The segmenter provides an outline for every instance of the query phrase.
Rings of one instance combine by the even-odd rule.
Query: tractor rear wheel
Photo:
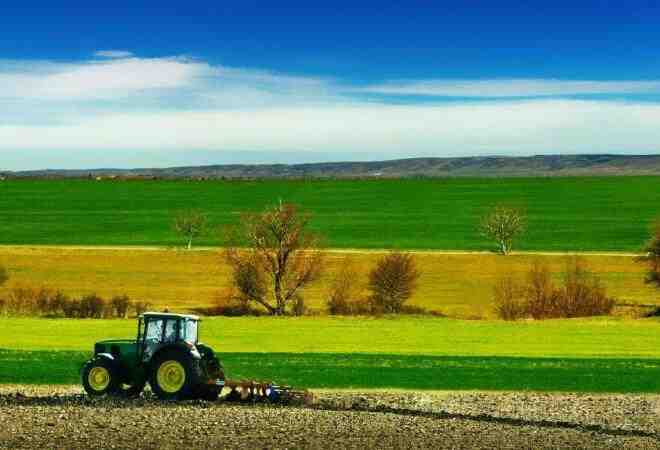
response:
[[[113,393],[117,390],[119,379],[117,371],[114,364],[110,361],[104,358],[96,358],[87,362],[83,368],[81,376],[84,389],[91,396],[100,396]]]
[[[159,399],[166,400],[179,400],[191,397],[195,386],[197,377],[192,356],[188,355],[184,352],[179,350],[167,350],[156,356],[152,362],[149,382],[152,390]]]

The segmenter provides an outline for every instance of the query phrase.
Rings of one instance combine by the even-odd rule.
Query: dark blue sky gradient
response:
[[[298,74],[337,77],[357,83],[397,78],[472,78],[525,77],[604,80],[656,79],[660,73],[660,2],[607,1],[481,2],[433,2],[411,1],[388,4],[383,2],[266,2],[244,1],[237,2],[131,1],[96,2],[75,0],[64,2],[6,2],[0,10],[0,57],[7,59],[83,60],[98,49],[125,49],[142,56],[164,56],[184,54],[231,66],[260,68]]]

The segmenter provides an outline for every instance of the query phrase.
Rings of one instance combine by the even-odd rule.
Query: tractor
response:
[[[83,367],[81,373],[83,387],[90,396],[112,395],[132,397],[139,396],[148,382],[153,393],[162,400],[177,400],[195,398],[210,400],[216,400],[221,392],[225,382],[222,366],[212,349],[198,341],[198,333],[199,317],[193,315],[147,312],[138,317],[137,339],[133,340],[106,340],[95,343],[94,355]]]
[[[198,341],[198,328],[200,320],[198,316],[155,312],[146,312],[138,317],[137,338],[133,340],[106,340],[95,343],[93,357],[84,364],[81,373],[83,387],[90,396],[101,396],[108,395],[128,397],[138,397],[148,382],[152,391],[160,400],[180,400],[197,398],[212,401],[217,400],[225,387],[229,389],[229,393],[223,399],[227,401],[262,401],[286,403],[297,401],[309,404],[314,401],[313,395],[306,390],[296,391],[289,386],[278,386],[270,382],[243,380],[238,381],[225,379],[223,367],[212,349]]]

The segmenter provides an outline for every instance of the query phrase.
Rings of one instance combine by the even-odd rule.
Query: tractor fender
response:
[[[106,359],[110,361],[115,361],[115,357],[112,354],[108,353],[100,353],[96,355],[96,358],[101,358]]]
[[[150,357],[149,363],[155,360],[161,353],[174,350],[180,352],[184,354],[188,354],[195,360],[200,360],[201,356],[195,348],[191,349],[183,344],[173,344],[171,345],[167,345],[160,348]]]

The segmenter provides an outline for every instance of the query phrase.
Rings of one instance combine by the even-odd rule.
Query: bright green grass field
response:
[[[73,180],[43,181],[29,180],[0,182],[0,244],[167,245],[180,244],[171,228],[172,215],[178,210],[196,208],[207,211],[217,226],[235,222],[242,210],[258,210],[282,200],[298,203],[313,213],[312,227],[323,234],[329,247],[454,249],[477,250],[490,249],[492,245],[478,236],[476,226],[485,209],[498,202],[518,205],[528,210],[529,232],[517,248],[532,250],[615,250],[638,251],[646,239],[650,222],[660,214],[660,177],[575,177],[571,178],[445,179],[288,181],[213,181],[201,182],[179,181],[101,181]],[[218,233],[214,233],[200,244],[219,244]]]
[[[595,392],[660,392],[660,322],[656,320],[591,319],[512,323],[493,321],[466,321],[432,318],[405,317],[392,319],[334,318],[209,318],[202,323],[201,339],[217,350],[229,377],[267,379],[307,388],[340,388],[525,390]],[[79,367],[89,355],[94,341],[110,337],[132,337],[135,332],[134,320],[98,320],[1,319],[0,324],[0,383],[77,383]]]

